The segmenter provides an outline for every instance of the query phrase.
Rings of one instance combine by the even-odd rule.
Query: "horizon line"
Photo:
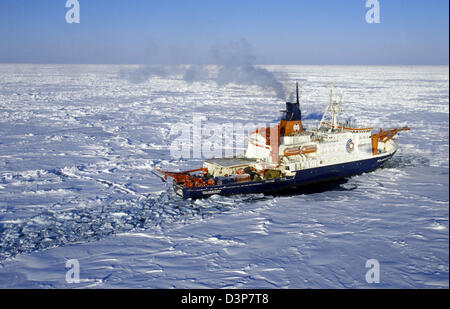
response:
[[[70,63],[58,62],[4,62],[0,61],[1,65],[7,64],[14,65],[75,65],[123,65],[156,66],[160,65],[167,66],[180,66],[193,65],[212,66],[214,65],[219,66],[225,64],[215,63],[161,63],[80,63],[74,62]],[[371,63],[363,64],[353,64],[323,63],[283,63],[273,63],[267,64],[261,63],[257,63],[253,64],[251,63],[248,65],[263,66],[284,66],[282,65],[291,66],[354,66],[449,66],[449,63],[423,64],[375,64]]]

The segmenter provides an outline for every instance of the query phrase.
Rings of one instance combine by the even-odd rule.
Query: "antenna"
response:
[[[299,89],[298,82],[296,82],[296,103],[299,104]]]
[[[332,101],[333,90],[333,86],[331,83],[329,86],[329,100],[330,104],[331,104],[333,100]]]

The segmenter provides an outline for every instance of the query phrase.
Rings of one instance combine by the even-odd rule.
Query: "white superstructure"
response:
[[[394,137],[397,132],[408,128],[395,129],[372,134],[373,127],[359,127],[351,123],[339,121],[339,114],[342,110],[342,93],[334,98],[330,88],[330,99],[318,128],[302,130],[301,125],[301,119],[281,121],[280,125],[264,130],[260,129],[253,132],[249,135],[249,141],[245,157],[257,160],[256,169],[276,168],[287,176],[292,175],[297,171],[301,170],[362,160],[394,153],[397,149],[398,142]],[[279,143],[274,135],[279,134]],[[291,126],[291,130],[287,130],[291,121]],[[286,130],[280,130],[284,126]]]

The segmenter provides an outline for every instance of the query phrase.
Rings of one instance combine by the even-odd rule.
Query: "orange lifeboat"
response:
[[[289,148],[286,148],[284,151],[284,156],[288,156],[299,155],[300,153],[299,147],[293,147]]]
[[[301,148],[301,153],[304,154],[313,153],[317,151],[317,145],[306,145]]]

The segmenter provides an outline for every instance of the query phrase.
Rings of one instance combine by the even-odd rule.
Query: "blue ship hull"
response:
[[[247,194],[263,193],[274,194],[281,191],[287,190],[309,185],[335,180],[375,170],[382,165],[396,153],[393,153],[388,155],[379,157],[344,163],[302,170],[296,172],[295,176],[285,177],[266,180],[237,183],[191,188],[184,187],[174,184],[174,189],[176,193],[184,198],[204,198],[215,194],[224,195]]]

